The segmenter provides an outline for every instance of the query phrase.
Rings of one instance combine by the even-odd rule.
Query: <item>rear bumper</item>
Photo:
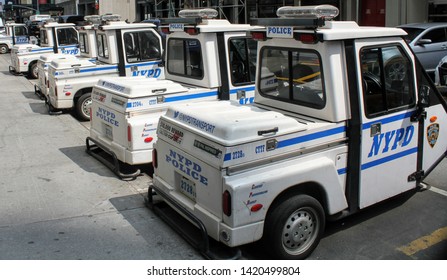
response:
[[[154,173],[153,178],[153,183],[149,186],[158,194],[173,208],[192,223],[196,225],[201,230],[202,234],[210,237],[224,244],[229,247],[235,247],[255,242],[262,237],[264,222],[260,221],[234,228],[227,225],[215,216],[199,205],[195,204],[191,207],[181,203],[182,199],[175,195],[173,187],[168,184]],[[151,195],[149,191],[149,196]]]

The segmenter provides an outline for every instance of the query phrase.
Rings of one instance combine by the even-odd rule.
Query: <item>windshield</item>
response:
[[[424,31],[424,29],[418,28],[402,27],[403,30],[408,33],[408,35],[404,37],[407,42],[410,42],[414,40],[418,35]]]

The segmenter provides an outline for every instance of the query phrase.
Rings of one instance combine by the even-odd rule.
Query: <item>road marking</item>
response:
[[[447,197],[447,191],[431,186],[430,186],[426,184],[422,184],[422,188],[428,190],[429,190],[442,195]]]
[[[444,240],[447,240],[447,227],[446,227],[438,229],[429,235],[424,236],[413,241],[407,245],[398,248],[396,249],[402,252],[408,256],[411,256],[420,251],[428,248]]]

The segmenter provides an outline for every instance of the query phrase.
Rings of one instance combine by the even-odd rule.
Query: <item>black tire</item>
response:
[[[90,119],[90,109],[92,101],[91,96],[91,92],[86,92],[78,98],[75,104],[75,107],[76,113],[78,117],[81,121],[89,121]]]
[[[28,75],[30,79],[37,79],[38,77],[38,71],[37,62],[33,62],[30,66],[29,69],[29,75]]]
[[[1,44],[0,47],[0,54],[5,54],[9,52],[9,47],[5,44]]]
[[[314,198],[310,196],[301,194],[288,198],[277,204],[268,214],[265,221],[263,242],[268,254],[277,259],[304,259],[316,248],[322,236],[325,226],[325,217],[324,210],[320,203]]]

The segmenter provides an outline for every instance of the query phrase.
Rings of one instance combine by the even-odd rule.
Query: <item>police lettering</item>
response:
[[[187,175],[198,181],[204,185],[208,185],[208,179],[202,175],[201,174],[202,169],[201,166],[187,158],[171,150],[170,151],[169,155],[166,155],[166,162],[171,163],[174,167],[182,172]]]
[[[369,151],[368,157],[376,156],[380,153],[384,153],[397,149],[398,146],[403,147],[407,146],[411,141],[414,134],[414,126],[411,125],[406,128],[402,128],[377,135],[374,136],[373,141],[370,152]]]
[[[282,35],[291,35],[292,33],[292,28],[288,27],[268,27],[268,32],[269,34]]]
[[[119,126],[119,122],[115,119],[116,115],[114,113],[102,108],[98,108],[97,113],[96,111],[96,116],[107,123],[109,123],[117,127]]]

